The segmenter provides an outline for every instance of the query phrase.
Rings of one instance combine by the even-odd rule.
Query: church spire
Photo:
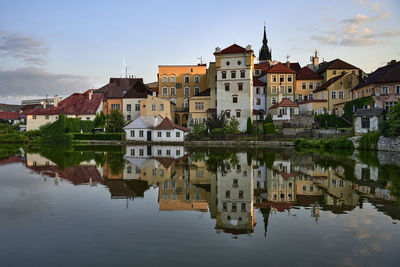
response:
[[[263,44],[259,52],[259,61],[266,61],[271,60],[272,56],[272,52],[270,48],[269,50],[268,43],[268,41],[266,33],[266,27],[264,24],[264,29]]]

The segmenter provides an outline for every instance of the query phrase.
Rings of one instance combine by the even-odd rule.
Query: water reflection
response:
[[[268,231],[268,223],[272,214],[283,212],[290,214],[291,210],[304,207],[309,211],[310,219],[318,223],[322,211],[327,211],[333,214],[344,214],[358,207],[362,208],[366,200],[382,212],[397,220],[400,219],[400,207],[396,201],[399,190],[399,168],[390,154],[322,154],[318,152],[296,153],[292,151],[257,150],[244,152],[225,149],[186,149],[182,146],[128,146],[126,147],[96,147],[92,149],[85,147],[63,148],[15,149],[3,154],[0,165],[14,164],[21,162],[34,173],[40,174],[44,179],[53,179],[55,185],[67,181],[75,185],[103,185],[107,187],[112,199],[125,199],[129,202],[137,198],[143,198],[145,192],[151,188],[158,188],[158,207],[160,212],[183,211],[208,212],[215,223],[216,232],[239,234],[252,234],[255,230],[256,223],[263,225],[265,236]],[[255,212],[261,213],[263,221],[256,222]]]

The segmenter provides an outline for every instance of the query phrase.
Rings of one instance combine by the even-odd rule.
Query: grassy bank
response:
[[[294,140],[294,142],[295,148],[300,149],[308,148],[329,149],[354,149],[354,146],[352,141],[348,140],[346,136],[341,138],[329,139],[330,140],[324,139],[309,139],[299,138]]]

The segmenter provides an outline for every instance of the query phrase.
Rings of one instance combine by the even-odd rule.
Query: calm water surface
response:
[[[207,149],[191,149],[178,146],[76,147],[26,147],[0,146],[0,266],[188,266],[242,266],[252,263],[273,266],[322,266],[400,266],[400,179],[399,154],[379,153],[355,153],[347,151],[321,152],[297,152],[293,150],[255,149],[251,150]]]

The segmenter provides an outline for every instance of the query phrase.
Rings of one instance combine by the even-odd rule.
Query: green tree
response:
[[[250,117],[248,117],[247,122],[246,133],[249,134],[253,134],[253,128],[252,121]]]
[[[220,128],[224,128],[225,127],[227,123],[227,120],[226,113],[223,111],[222,110],[220,114],[214,113],[208,118],[206,122],[207,128],[211,131],[214,129]]]
[[[381,126],[381,131],[384,136],[391,137],[400,136],[400,101],[398,102],[397,102],[395,106],[393,106],[391,110],[388,114],[389,117],[388,120],[384,121]]]
[[[224,128],[226,133],[235,134],[240,133],[239,126],[239,122],[235,117],[231,117],[233,118],[230,118],[228,123]]]
[[[119,110],[113,109],[112,109],[111,113],[107,116],[106,121],[106,131],[110,133],[114,133],[121,132],[123,131],[124,123],[124,119],[123,115]]]
[[[104,128],[105,123],[106,119],[104,114],[102,110],[100,113],[96,114],[96,116],[94,120],[94,127],[99,128]]]
[[[204,123],[198,123],[197,125],[197,123],[193,125],[193,134],[201,135],[205,135],[207,133],[207,129]]]
[[[273,123],[272,115],[271,114],[267,114],[267,115],[264,120],[264,124],[267,123]]]

